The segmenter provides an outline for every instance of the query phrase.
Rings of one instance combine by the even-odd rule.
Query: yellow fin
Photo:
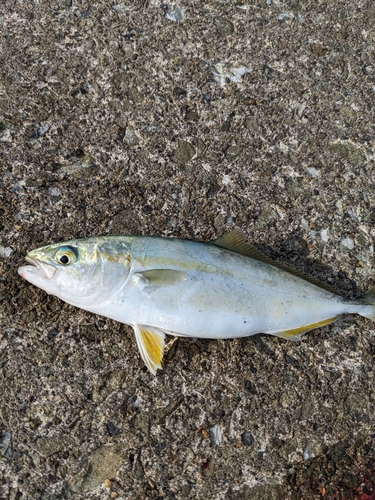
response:
[[[134,325],[135,336],[141,356],[147,367],[153,375],[156,375],[156,369],[162,369],[162,361],[164,349],[164,344],[165,336],[163,332],[153,327],[141,325]]]
[[[275,333],[274,335],[288,340],[292,340],[296,341],[301,339],[301,335],[309,331],[329,324],[335,321],[338,317],[333,317],[323,321],[293,329]]]
[[[235,229],[211,243],[215,245],[252,258],[266,263],[296,276],[336,295],[341,296],[337,291],[328,285],[325,284],[316,279],[290,268],[271,259],[260,252],[252,245],[246,241],[246,236],[240,229]]]
[[[181,271],[170,269],[155,269],[136,273],[136,275],[140,277],[143,282],[149,286],[155,286],[153,287],[170,285],[187,279],[187,274]]]

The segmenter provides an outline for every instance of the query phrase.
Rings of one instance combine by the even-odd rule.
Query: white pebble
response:
[[[13,253],[13,249],[9,247],[5,247],[0,245],[0,257],[7,258]]]
[[[173,10],[168,10],[166,13],[165,17],[169,20],[179,23],[183,21],[185,16],[185,10],[184,10],[177,7]]]
[[[308,460],[313,457],[313,454],[311,452],[312,447],[312,443],[308,443],[308,444],[303,452],[303,456],[304,460]]]
[[[219,446],[221,445],[222,439],[221,429],[219,424],[216,424],[209,430],[211,439],[213,444]]]
[[[278,20],[291,19],[294,17],[293,14],[286,12],[282,12],[278,14],[277,17]]]
[[[319,170],[318,170],[313,167],[307,167],[307,170],[311,177],[315,178],[319,177],[320,173]]]
[[[354,249],[354,241],[350,238],[342,238],[341,241],[342,245],[346,248],[350,250]]]
[[[323,229],[322,231],[321,229],[320,235],[321,239],[323,242],[327,242],[328,240],[328,229]]]
[[[48,187],[46,191],[46,193],[48,196],[52,196],[56,197],[61,196],[61,190],[59,188],[55,187]]]
[[[141,400],[138,396],[136,400],[133,404],[133,405],[135,408],[139,408],[141,404]]]
[[[222,178],[222,182],[224,185],[228,185],[231,181],[230,176],[225,174],[225,176],[224,174]]]

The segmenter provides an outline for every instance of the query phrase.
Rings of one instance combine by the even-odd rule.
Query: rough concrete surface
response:
[[[372,0],[180,0],[175,5],[154,0],[95,1],[65,0],[2,0],[0,7],[0,337],[0,497],[11,500],[118,499],[373,499],[375,450],[374,322],[346,315],[333,325],[308,333],[299,344],[264,335],[227,341],[169,340],[163,371],[152,377],[139,357],[131,328],[72,307],[21,280],[16,271],[28,250],[57,241],[100,234],[144,234],[209,241],[235,227],[241,227],[266,255],[322,280],[351,298],[374,285],[375,196],[374,192],[375,4]]]

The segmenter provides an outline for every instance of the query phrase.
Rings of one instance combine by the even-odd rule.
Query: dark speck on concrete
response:
[[[243,433],[241,437],[242,443],[247,446],[250,446],[254,444],[254,438],[251,432],[249,431],[247,431]]]

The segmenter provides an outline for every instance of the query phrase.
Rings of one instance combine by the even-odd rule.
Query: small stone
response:
[[[54,198],[58,198],[61,197],[61,190],[57,187],[48,187],[46,191],[46,193],[49,197],[50,196]]]
[[[13,455],[12,450],[12,446],[11,442],[12,438],[12,434],[11,431],[8,431],[1,435],[0,436],[0,455],[8,459],[12,458]]]
[[[246,379],[244,383],[244,387],[247,392],[253,395],[257,394],[257,390],[255,386],[251,381]]]
[[[352,164],[365,164],[367,161],[367,157],[366,152],[362,146],[347,140],[340,140],[338,139],[329,145],[329,148],[332,153],[336,154],[347,161]]]
[[[320,175],[320,171],[313,167],[307,167],[306,169],[309,174],[312,178],[318,178]]]
[[[342,106],[340,109],[340,116],[344,122],[345,121],[350,122],[356,120],[357,116],[357,112],[350,106]]]
[[[301,408],[300,419],[302,421],[308,420],[313,414],[314,413],[315,405],[315,401],[311,393],[305,397],[305,398]]]
[[[289,388],[282,393],[280,397],[280,403],[282,407],[286,409],[292,407],[294,403],[298,400],[298,396],[294,388]]]
[[[140,140],[135,130],[128,128],[127,128],[125,132],[124,138],[123,141],[130,146],[134,146],[138,144]]]
[[[366,407],[367,402],[366,401],[365,396],[359,393],[350,393],[346,398],[344,402],[346,412],[353,417],[356,417],[362,414]]]
[[[276,483],[272,483],[265,479],[259,481],[254,485],[249,485],[248,483],[244,483],[239,486],[231,486],[228,492],[228,500],[245,500],[249,499],[253,500],[279,500],[283,498],[287,498],[287,495],[282,485]]]
[[[317,43],[313,43],[310,45],[310,49],[313,54],[318,57],[322,57],[326,55],[327,49],[323,48],[323,47],[321,44]]]
[[[36,137],[37,139],[42,137],[50,130],[51,126],[48,124],[43,125],[43,126],[38,128],[36,133]]]
[[[322,231],[321,229],[320,235],[321,239],[323,242],[327,242],[329,238],[328,233],[328,229],[323,229]]]
[[[136,399],[133,404],[134,408],[138,409],[139,408],[140,408],[142,400],[141,402],[141,400],[137,395]]]
[[[353,250],[354,248],[354,243],[353,239],[349,238],[342,238],[341,241],[342,245],[349,250]]]
[[[5,258],[9,258],[12,253],[13,253],[13,249],[10,247],[5,247],[1,245],[0,246],[0,257]]]
[[[308,443],[308,444],[305,448],[303,452],[303,459],[306,460],[310,460],[313,456],[311,452],[312,444],[313,443]]]
[[[185,12],[184,10],[177,7],[173,10],[169,10],[169,8],[166,13],[165,18],[174,22],[179,23],[183,21],[185,16]]]
[[[226,84],[228,80],[234,83],[238,83],[241,82],[243,76],[251,71],[247,67],[236,64],[228,64],[218,63],[210,69],[216,82],[222,87]],[[216,100],[216,108],[221,109],[229,108],[233,101],[233,98],[224,98]]]
[[[340,462],[344,455],[346,450],[349,446],[348,441],[344,440],[337,443],[330,448],[328,450],[326,454],[328,458],[330,458],[333,462],[338,463]]]
[[[180,488],[180,493],[182,498],[188,498],[189,495],[191,491],[192,487],[191,485],[187,484],[182,484]]]
[[[288,364],[297,365],[298,363],[297,359],[292,356],[286,354],[284,357],[285,357],[285,360]]]
[[[184,400],[184,396],[180,394],[180,396],[170,403],[164,407],[156,409],[154,413],[153,419],[153,423],[156,424],[164,424],[165,422],[165,418],[170,415],[181,405]]]
[[[32,446],[39,455],[43,457],[48,457],[57,453],[64,449],[69,445],[70,441],[69,436],[55,436],[51,437],[41,437],[35,441]]]
[[[118,368],[113,370],[110,374],[104,375],[100,378],[98,380],[97,384],[95,384],[92,395],[93,401],[96,403],[103,401],[109,394],[116,390],[120,389],[123,383],[126,378],[126,374],[123,369]]]
[[[188,142],[183,140],[179,140],[177,148],[171,158],[174,162],[179,164],[183,164],[188,162],[195,156],[196,152],[195,148]]]
[[[106,488],[110,489],[112,485],[110,480],[109,479],[105,479],[104,484]]]
[[[137,103],[141,102],[143,98],[141,93],[140,93],[136,87],[130,87],[127,92],[127,96],[133,103]]]
[[[220,446],[222,441],[222,437],[220,425],[218,424],[216,424],[209,430],[211,439],[213,445]]]
[[[93,158],[89,156],[78,157],[78,161],[65,165],[57,165],[54,169],[56,172],[65,174],[74,179],[89,179],[95,177],[99,172],[99,167],[95,163]]]
[[[48,338],[48,340],[52,340],[57,336],[59,332],[57,328],[52,328],[54,329],[50,330],[47,336]]]
[[[234,31],[234,26],[231,22],[226,19],[221,17],[218,17],[214,19],[214,24],[218,32],[221,36],[227,36],[233,33]]]
[[[83,494],[103,484],[109,478],[115,477],[118,470],[124,462],[123,450],[120,445],[114,444],[110,444],[108,445],[104,445],[94,451],[89,455],[81,472],[75,476],[69,481],[69,485],[72,490],[77,493]]]
[[[254,443],[254,438],[251,432],[249,431],[247,431],[243,433],[241,437],[242,443],[247,446],[252,446]]]
[[[203,437],[203,438],[208,439],[209,437],[209,433],[204,429],[203,428],[201,432]]]
[[[144,472],[144,468],[141,459],[141,448],[140,448],[137,453],[134,461],[133,470],[133,476],[139,479],[143,478],[145,473]]]
[[[342,480],[343,483],[349,488],[353,490],[358,487],[358,479],[355,475],[348,473],[346,474],[345,474]]]
[[[277,14],[277,19],[281,21],[285,20],[286,19],[292,19],[294,17],[293,14],[286,12],[281,12]]]
[[[111,437],[113,437],[119,435],[121,432],[119,428],[117,427],[116,426],[113,422],[109,421],[106,425],[108,433]]]
[[[230,161],[232,161],[242,154],[242,148],[237,146],[230,146],[226,149],[225,154],[226,158]]]
[[[150,432],[150,418],[148,414],[146,413],[136,413],[136,414],[132,420],[131,425],[137,430],[141,431],[144,435],[146,437],[148,437]]]

